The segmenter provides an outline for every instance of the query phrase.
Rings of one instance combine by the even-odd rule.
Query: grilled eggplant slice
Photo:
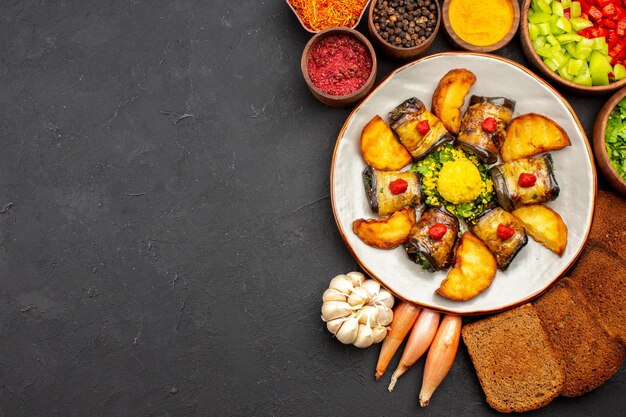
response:
[[[424,158],[439,146],[445,143],[452,143],[455,137],[449,133],[441,121],[434,114],[427,110],[423,102],[414,97],[406,100],[389,113],[389,116],[392,128],[397,135],[400,141],[409,152],[414,159],[419,160]],[[421,134],[418,128],[418,123],[428,121],[429,130],[425,134]]]
[[[368,166],[363,172],[363,177],[366,195],[369,203],[373,211],[381,216],[385,216],[401,209],[407,206],[412,206],[419,205],[421,198],[421,185],[418,173],[406,171],[407,172],[391,171],[380,171]],[[405,192],[398,194],[392,194],[390,187],[390,183],[399,179],[405,180],[408,185]]]
[[[470,104],[461,122],[461,127],[457,139],[459,146],[477,155],[484,163],[491,164],[497,162],[499,149],[504,141],[506,129],[511,120],[515,106],[515,101],[502,97],[484,97],[473,95],[470,100]],[[488,118],[494,118],[497,123],[495,130],[490,132],[483,129],[483,121]]]
[[[408,240],[404,246],[409,258],[423,267],[432,271],[444,269],[452,263],[453,253],[457,240],[459,229],[459,223],[458,219],[444,208],[430,207],[424,211],[421,217],[412,229]],[[433,239],[429,233],[430,228],[437,224],[443,224],[446,228],[445,234],[438,240]]]
[[[524,205],[542,203],[554,200],[558,197],[560,190],[554,174],[553,161],[550,154],[545,154],[539,157],[521,159],[492,167],[490,172],[496,192],[498,201],[501,207],[509,211]],[[536,177],[536,181],[534,185],[530,187],[523,187],[519,185],[519,176],[524,173],[531,174]]]
[[[497,207],[482,214],[477,220],[475,225],[471,230],[478,238],[482,240],[495,256],[497,264],[499,269],[505,270],[519,252],[527,243],[528,239],[522,224],[517,218],[510,213],[499,207]],[[505,239],[498,237],[498,228],[501,224],[514,230],[513,235]]]

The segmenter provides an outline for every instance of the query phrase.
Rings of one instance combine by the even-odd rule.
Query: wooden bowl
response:
[[[443,16],[444,30],[449,40],[455,47],[474,52],[482,52],[480,53],[492,52],[502,48],[508,44],[514,36],[517,31],[519,24],[520,10],[519,5],[517,0],[510,0],[514,13],[512,26],[506,35],[496,43],[489,45],[480,46],[469,43],[460,38],[453,29],[449,17],[449,9],[451,0],[445,0],[443,6]]]
[[[303,28],[307,31],[314,34],[319,33],[322,31],[320,30],[313,30],[306,26],[298,13],[293,6],[289,0],[286,0],[286,2],[289,7],[293,12]],[[369,1],[364,4],[364,5],[360,13],[353,26],[349,27],[354,30],[356,27],[360,22],[366,10],[369,3]]]
[[[377,1],[375,0],[371,0],[368,15],[368,29],[373,42],[382,53],[391,59],[401,61],[405,61],[413,59],[427,50],[434,41],[439,30],[441,21],[441,10],[438,1],[434,0],[433,1],[437,8],[437,21],[432,34],[422,43],[410,48],[404,48],[393,45],[385,41],[375,29],[373,19],[373,12]]]
[[[522,49],[526,57],[542,74],[548,81],[570,92],[578,94],[584,94],[597,95],[610,93],[626,86],[626,79],[615,82],[605,86],[585,86],[574,83],[563,78],[557,73],[552,71],[544,63],[539,55],[535,51],[530,38],[528,26],[528,14],[531,3],[531,0],[524,0],[521,10],[520,23],[520,29],[519,33]]]
[[[622,194],[626,195],[626,180],[619,175],[612,165],[605,146],[605,130],[608,119],[615,106],[626,96],[626,88],[622,88],[612,96],[609,99],[603,106],[596,117],[593,130],[593,149],[597,165],[610,184],[618,191]]]
[[[333,107],[345,107],[353,104],[359,101],[367,95],[372,88],[375,82],[377,71],[377,61],[375,52],[373,47],[366,37],[354,29],[346,28],[329,28],[318,33],[309,40],[303,51],[301,59],[301,71],[308,87],[312,93],[318,100],[327,105]],[[371,72],[367,80],[361,88],[354,92],[348,95],[336,96],[325,93],[316,87],[313,83],[308,72],[308,59],[311,48],[319,41],[331,35],[338,35],[345,34],[352,36],[365,45],[372,59],[372,67]]]

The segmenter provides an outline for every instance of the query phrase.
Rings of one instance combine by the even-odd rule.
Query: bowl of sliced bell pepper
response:
[[[626,86],[626,3],[622,0],[524,0],[521,11],[520,22],[520,37],[523,50],[528,60],[551,82],[571,92],[591,94],[606,94]]]

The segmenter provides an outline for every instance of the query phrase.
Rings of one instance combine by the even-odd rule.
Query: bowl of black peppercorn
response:
[[[404,61],[413,59],[427,50],[434,40],[440,28],[441,18],[440,7],[437,0],[372,0],[370,6],[368,17],[368,27],[373,42],[379,50],[389,58]]]

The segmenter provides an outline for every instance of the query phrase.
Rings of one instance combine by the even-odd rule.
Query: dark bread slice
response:
[[[577,285],[567,277],[557,283],[543,296],[533,303],[540,317],[554,348],[558,355],[566,376],[561,395],[568,397],[580,396],[600,386],[616,373],[620,368],[626,354],[624,347],[604,330],[595,318]]]
[[[545,406],[560,394],[565,378],[557,356],[552,347],[535,309],[530,303],[503,313],[465,325],[462,330],[462,336],[471,358],[489,405],[500,412],[525,412]]]
[[[626,216],[626,198],[612,192],[599,190],[598,193],[596,209],[589,238],[591,244],[600,243],[607,247],[610,251],[615,253],[623,259],[626,259],[626,228],[624,228],[624,216]]]
[[[570,272],[570,277],[578,286],[588,303],[591,310],[607,332],[622,343],[626,345],[626,260],[607,248],[598,245],[588,244],[582,255]]]

